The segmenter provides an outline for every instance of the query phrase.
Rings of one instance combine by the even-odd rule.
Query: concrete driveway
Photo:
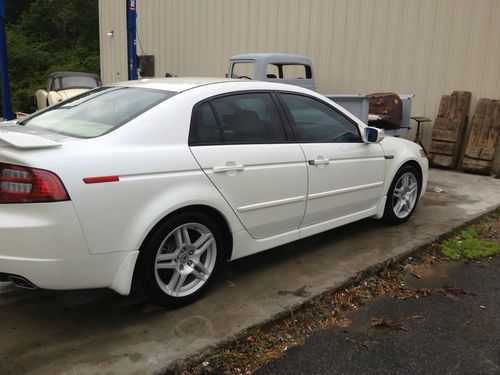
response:
[[[71,292],[29,291],[15,288],[0,282],[0,374],[42,374],[69,373],[89,374],[104,373],[108,374],[153,373],[166,368],[175,361],[198,354],[209,346],[221,343],[248,327],[268,320],[276,314],[283,313],[318,293],[338,286],[365,269],[407,252],[431,241],[454,228],[500,205],[500,180],[492,178],[439,170],[431,170],[427,194],[420,203],[415,215],[407,224],[396,227],[387,227],[377,221],[367,220],[337,229],[228,264],[212,289],[202,300],[190,306],[175,310],[162,310],[138,297],[123,297],[106,290],[75,291]]]

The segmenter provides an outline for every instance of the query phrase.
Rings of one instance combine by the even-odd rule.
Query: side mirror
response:
[[[373,127],[366,127],[364,133],[364,142],[367,143],[377,143],[381,142],[384,138],[385,136],[385,132],[381,129]]]

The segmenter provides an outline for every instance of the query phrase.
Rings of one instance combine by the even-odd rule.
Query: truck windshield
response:
[[[49,91],[52,90],[56,91],[74,88],[94,88],[99,86],[99,82],[93,77],[81,76],[67,76],[65,77],[61,77],[54,79],[52,83]]]
[[[163,101],[175,95],[177,93],[168,91],[130,87],[102,87],[89,91],[36,113],[18,124],[38,128],[53,132],[79,138],[92,138],[105,134],[124,124]]]

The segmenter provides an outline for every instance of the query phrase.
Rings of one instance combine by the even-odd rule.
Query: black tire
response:
[[[397,172],[392,182],[388,192],[385,207],[384,214],[382,218],[385,222],[389,224],[396,225],[404,223],[412,216],[417,206],[421,190],[421,184],[422,186],[420,175],[418,172],[417,168],[411,165],[405,165]],[[415,179],[417,183],[417,195],[413,205],[409,211],[398,215],[395,210],[395,203],[398,199],[395,195],[395,189],[403,175],[407,175],[411,174]]]
[[[171,307],[180,307],[191,303],[198,299],[207,289],[213,281],[224,258],[224,243],[221,231],[214,220],[204,213],[194,212],[183,212],[166,220],[157,226],[141,249],[138,265],[137,274],[143,290],[148,297],[160,306]],[[164,249],[160,251],[160,246],[167,247],[174,241],[177,245],[176,233],[183,228],[192,225],[207,229],[213,236],[214,241],[210,240],[212,243],[206,251],[207,257],[211,254],[209,264],[215,263],[205,282],[187,271],[192,270],[205,277],[206,273],[200,272],[198,266],[188,266],[189,263],[198,264],[188,256],[189,246],[182,245],[180,250],[176,248],[169,252]],[[171,271],[170,282],[173,282],[174,274],[184,275],[187,284],[197,282],[201,284],[191,293],[184,295],[171,295],[176,293],[166,285]],[[179,251],[183,251],[182,257],[187,259],[178,258],[166,260],[169,268],[175,265],[174,269],[157,270],[158,255],[175,256]],[[188,228],[189,233],[188,237],[194,238],[192,244],[196,243],[196,229]],[[189,252],[194,253],[193,258],[196,254],[196,249]],[[201,256],[198,263],[202,263]],[[179,291],[182,289],[182,280]],[[177,276],[180,281],[181,276]]]

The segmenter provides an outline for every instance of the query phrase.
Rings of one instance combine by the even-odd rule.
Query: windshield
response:
[[[99,86],[99,82],[94,77],[78,76],[67,76],[63,77],[58,77],[52,82],[50,90],[58,91],[61,90],[75,88],[94,88]]]
[[[87,138],[96,137],[109,132],[134,118],[163,101],[175,95],[177,93],[166,91],[140,88],[120,87],[102,87],[86,92],[47,109],[34,114],[18,124],[34,127],[61,134],[81,138]]]

